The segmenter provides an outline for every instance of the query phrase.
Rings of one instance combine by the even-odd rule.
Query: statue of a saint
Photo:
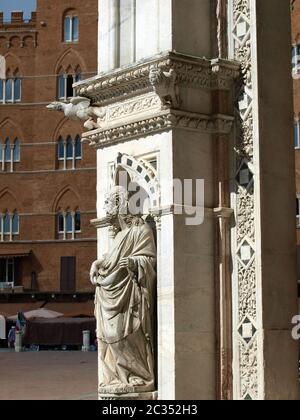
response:
[[[151,392],[155,390],[154,369],[153,331],[154,317],[154,294],[156,282],[155,266],[156,262],[156,249],[152,229],[141,217],[128,214],[128,193],[123,187],[115,187],[109,195],[106,201],[106,210],[111,224],[118,232],[114,239],[110,252],[99,260],[94,262],[91,269],[91,281],[96,287],[95,310],[97,322],[97,330],[99,361],[99,394],[121,394]]]

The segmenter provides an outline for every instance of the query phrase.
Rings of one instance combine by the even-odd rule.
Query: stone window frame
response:
[[[82,71],[78,71],[78,72],[71,74],[73,73],[61,73],[58,75],[57,84],[57,97],[60,101],[64,101],[66,102],[68,101],[75,96],[75,91],[73,87],[72,90],[72,95],[68,95],[68,81],[71,77],[72,79],[72,85],[80,81],[82,77],[81,72]],[[62,89],[64,92],[62,96],[61,91]]]
[[[9,238],[9,242],[13,242],[15,237],[20,235],[20,216],[17,210],[15,210],[11,212],[7,210],[0,214],[0,242],[5,242],[7,238]],[[8,218],[9,220],[9,231],[6,231],[5,226],[5,219]],[[14,219],[17,218],[17,229],[14,229]]]
[[[17,163],[21,162],[21,142],[20,140],[17,136],[13,142],[12,142],[10,137],[8,137],[3,141],[0,138],[0,163],[2,172],[4,172],[6,168],[6,163],[10,163],[10,172],[14,172],[14,164]],[[6,155],[8,146],[10,149],[10,156],[8,159]]]
[[[69,240],[68,235],[71,235],[71,239],[74,240],[76,239],[76,235],[82,233],[82,222],[81,217],[82,213],[80,211],[78,207],[74,210],[69,209],[71,208],[64,209],[66,210],[59,209],[57,213],[57,230],[58,234],[63,236],[63,240]],[[79,214],[80,219],[79,224],[80,222],[80,229],[76,229],[76,216],[78,216]],[[68,230],[67,224],[68,226],[68,217],[72,218],[71,219],[72,228]],[[61,219],[63,222],[63,229],[60,228],[61,223]]]
[[[79,41],[79,32],[80,34],[79,27],[79,19],[78,12],[76,11],[68,11],[64,13],[63,18],[63,42],[67,44],[77,44]],[[77,39],[74,32],[74,23],[75,19],[77,23]],[[68,33],[69,38],[67,40],[66,34],[67,36],[67,29],[66,25],[67,21],[69,24],[69,28],[68,26],[69,35]]]
[[[0,79],[0,104],[11,104],[20,103],[22,100],[22,79],[19,77],[8,77],[4,79]],[[7,94],[7,85],[10,81],[11,83],[11,98],[9,99],[6,98]],[[18,90],[19,94],[17,98],[16,96],[16,90],[17,92],[16,85],[18,82],[19,84]]]
[[[57,142],[57,160],[64,163],[64,170],[67,170],[67,161],[72,161],[72,166],[71,170],[75,170],[76,168],[76,161],[82,160],[82,150],[81,137],[78,133],[74,138],[70,135],[65,136],[60,135]],[[67,156],[67,149],[69,140],[71,140],[72,144],[72,156],[70,157]],[[79,142],[81,146],[79,151],[81,151],[80,156],[77,153],[77,145]],[[61,147],[63,142],[63,144],[64,152],[62,157],[61,151]]]

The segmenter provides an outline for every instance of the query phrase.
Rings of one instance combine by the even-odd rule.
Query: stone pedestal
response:
[[[103,207],[106,192],[118,182],[118,174],[121,169],[146,192],[145,211],[155,223],[157,238],[157,369],[158,399],[169,400],[297,398],[299,389],[297,378],[297,343],[291,340],[291,319],[296,313],[296,287],[294,253],[295,242],[292,134],[292,96],[290,78],[289,0],[230,0],[228,9],[229,25],[225,28],[226,6],[225,1],[193,0],[99,0],[100,19],[99,44],[99,76],[76,85],[77,95],[87,97],[104,111],[98,129],[83,134],[83,139],[97,149],[97,172],[98,218],[94,223],[98,230],[99,256],[108,249],[112,234],[106,223]],[[204,180],[205,194],[201,202],[182,203],[183,194],[173,193],[173,180],[182,185],[189,180]],[[215,57],[215,50],[221,56],[228,48],[224,34],[228,28],[230,60]],[[113,399],[139,399],[139,395],[132,395],[105,395]],[[190,214],[191,209],[197,211],[199,223],[193,224]],[[122,47],[122,40],[131,38],[130,46]],[[124,13],[128,18],[126,28],[121,22]]]
[[[99,400],[109,400],[128,401],[132,400],[141,401],[153,401],[157,400],[157,393],[155,392],[149,392],[147,393],[138,393],[118,394],[99,394]]]

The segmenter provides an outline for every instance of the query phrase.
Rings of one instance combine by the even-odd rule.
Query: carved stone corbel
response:
[[[161,101],[162,108],[169,107],[176,109],[180,106],[179,90],[177,84],[177,75],[174,69],[170,69],[168,72],[164,71],[160,68],[155,66],[151,66],[149,76],[149,81],[155,92],[159,97]]]

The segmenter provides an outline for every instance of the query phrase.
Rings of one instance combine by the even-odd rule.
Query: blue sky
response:
[[[36,6],[36,0],[0,0],[0,11],[4,11],[4,20],[10,20],[10,12],[14,10],[20,10],[24,11],[24,15],[25,19],[29,18],[31,14],[31,11],[35,10]]]

